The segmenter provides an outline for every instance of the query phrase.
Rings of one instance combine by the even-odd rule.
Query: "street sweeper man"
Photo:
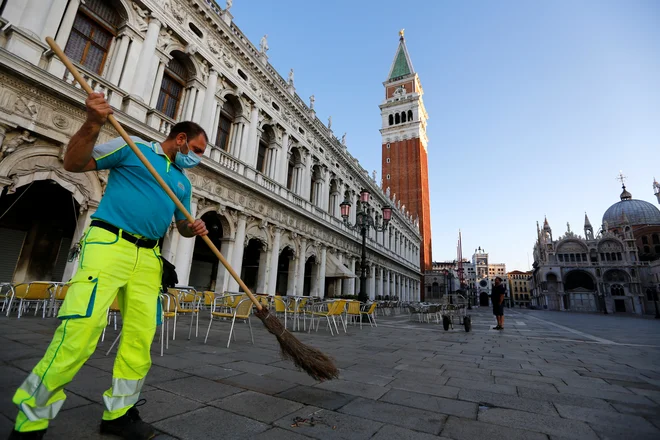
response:
[[[189,222],[121,137],[95,147],[102,126],[112,111],[103,94],[94,92],[86,99],[87,119],[70,141],[64,159],[64,168],[71,173],[110,169],[106,191],[80,243],[79,263],[58,316],[61,321],[45,354],[16,392],[12,400],[19,409],[11,439],[42,439],[50,421],[57,415],[66,398],[63,388],[68,384],[94,351],[106,322],[107,310],[117,296],[123,320],[121,340],[113,368],[112,385],[103,395],[105,407],[99,431],[128,439],[149,439],[155,436],[154,428],[140,419],[136,406],[143,383],[151,365],[150,349],[161,315],[159,296],[162,269],[158,239],[164,236],[173,218],[181,235],[185,237],[203,236],[208,233],[204,221]],[[174,126],[164,143],[150,142],[134,137],[134,142],[186,208],[190,210],[191,184],[182,170],[198,165],[206,147],[207,135],[200,126],[192,122],[180,122]]]

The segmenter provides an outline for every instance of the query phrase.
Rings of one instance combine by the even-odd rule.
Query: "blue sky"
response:
[[[563,234],[569,221],[572,230],[582,232],[585,210],[595,226],[600,224],[603,212],[617,200],[622,189],[615,179],[620,169],[628,176],[627,186],[633,197],[657,204],[651,186],[654,175],[660,180],[660,1],[561,0],[549,2],[511,1],[391,1],[233,0],[234,21],[256,46],[263,35],[268,33],[269,61],[284,76],[294,67],[296,92],[306,101],[314,93],[318,118],[325,122],[331,114],[335,135],[347,132],[348,149],[368,171],[381,170],[380,104],[384,97],[383,85],[398,44],[398,30],[404,28],[409,52],[424,89],[424,100],[429,117],[428,126],[433,252],[434,261],[455,259],[458,229],[462,229],[464,256],[469,257],[477,246],[487,249],[493,262],[506,262],[508,270],[527,268],[536,234],[536,221],[547,215],[555,237]]]

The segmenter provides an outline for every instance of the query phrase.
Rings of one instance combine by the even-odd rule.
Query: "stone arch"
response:
[[[19,148],[12,154],[0,162],[0,177],[6,177],[13,181],[8,191],[13,192],[18,188],[35,180],[53,180],[71,193],[79,204],[84,205],[90,202],[97,204],[100,202],[103,193],[103,189],[97,172],[73,173],[64,170],[60,161],[61,148],[50,144],[37,142],[34,146]]]
[[[280,249],[276,251],[280,253],[288,247],[292,252],[293,256],[296,257],[300,254],[299,249],[297,244],[290,236],[290,234],[282,233],[281,238]]]
[[[265,250],[271,249],[272,243],[270,235],[267,231],[265,227],[262,227],[262,220],[256,219],[249,222],[246,228],[246,236],[245,243],[247,244],[249,240],[255,239],[261,242]]]
[[[626,283],[630,282],[630,276],[625,270],[613,268],[608,270],[603,273],[603,281],[610,283]]]
[[[578,270],[572,270],[563,276],[564,290],[567,291],[578,289],[582,289],[586,291],[596,291],[596,281],[592,274],[586,271],[577,269]]]
[[[557,246],[557,253],[586,253],[588,250],[587,246],[583,243],[577,240],[573,239],[565,239],[560,242]]]
[[[230,238],[234,236],[235,226],[233,222],[229,220],[227,215],[220,209],[216,206],[212,205],[208,206],[197,212],[195,217],[200,218],[205,214],[211,212],[215,212],[217,215],[223,230],[223,238]]]

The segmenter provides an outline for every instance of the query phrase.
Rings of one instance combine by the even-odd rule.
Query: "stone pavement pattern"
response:
[[[568,439],[660,439],[660,322],[641,318],[534,311],[507,311],[505,332],[491,330],[494,320],[487,310],[473,311],[473,332],[465,333],[461,326],[445,333],[441,325],[410,322],[406,314],[379,318],[379,328],[349,326],[348,333],[333,337],[326,331],[298,334],[301,340],[333,356],[341,370],[340,379],[320,384],[279,357],[277,342],[254,317],[255,346],[249,345],[246,325],[238,325],[238,339],[225,349],[229,325],[215,322],[207,346],[202,343],[207,320],[202,318],[199,338],[186,341],[188,318],[181,319],[178,338],[160,358],[157,337],[153,347],[153,364],[142,395],[148,402],[139,408],[142,416],[162,433],[157,439],[367,439]],[[11,395],[43,353],[56,326],[56,320],[25,317],[20,319],[0,317],[0,438],[6,438],[16,412]],[[98,424],[102,411],[101,394],[110,385],[113,357],[104,354],[116,334],[109,326],[106,338],[67,389],[68,398],[58,418],[52,422],[47,439],[100,439]],[[315,422],[294,424],[295,417]]]

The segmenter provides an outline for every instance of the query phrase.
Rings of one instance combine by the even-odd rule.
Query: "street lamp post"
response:
[[[370,227],[377,231],[385,231],[391,219],[392,209],[389,205],[385,205],[382,209],[382,215],[376,214],[374,220],[373,213],[373,209],[369,208],[370,193],[364,188],[360,195],[360,199],[357,203],[356,222],[353,226],[349,223],[348,218],[350,213],[351,203],[347,198],[340,204],[341,214],[345,225],[349,228],[360,232],[362,237],[361,260],[360,292],[358,296],[359,301],[364,302],[368,302],[366,271],[367,266],[366,259],[366,234]]]

